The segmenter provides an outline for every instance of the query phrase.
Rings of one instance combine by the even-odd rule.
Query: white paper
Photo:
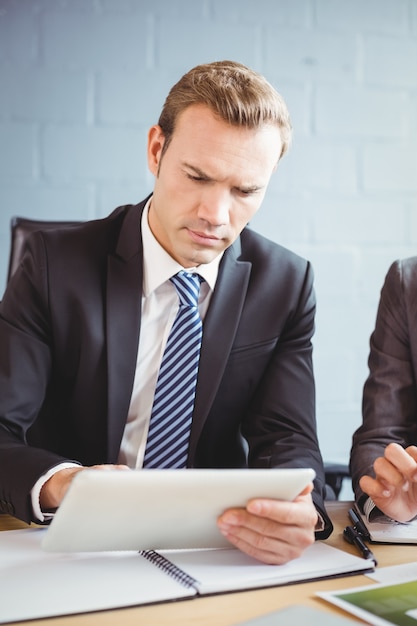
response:
[[[44,552],[40,547],[41,538],[47,529],[26,529],[22,530],[0,532],[0,623],[87,612],[137,605],[195,595],[195,590],[185,588],[147,561],[136,552],[85,553],[67,554]]]
[[[317,541],[303,552],[302,556],[283,565],[265,565],[235,549],[210,550],[202,551],[158,551],[199,582],[197,586],[200,593],[205,594],[223,591],[284,584],[297,581],[330,576],[373,567],[373,563],[362,558],[332,547],[320,541]]]
[[[394,583],[412,580],[417,580],[417,562],[410,563],[402,564],[382,568],[378,568],[374,571],[366,574],[369,578],[381,583]]]
[[[417,543],[417,520],[406,523],[402,523],[394,521],[381,517],[381,520],[372,522],[368,521],[365,515],[361,513],[359,513],[371,537],[372,541],[386,543]]]

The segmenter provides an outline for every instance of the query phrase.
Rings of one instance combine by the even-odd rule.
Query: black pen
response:
[[[368,530],[365,525],[360,516],[354,508],[350,508],[348,512],[349,517],[352,523],[354,528],[363,536],[365,540],[370,541],[370,535]]]
[[[361,553],[362,557],[365,559],[373,560],[376,567],[377,563],[377,560],[372,552],[365,543],[360,533],[356,529],[351,526],[347,526],[343,531],[343,535],[346,541],[351,544],[355,545]]]

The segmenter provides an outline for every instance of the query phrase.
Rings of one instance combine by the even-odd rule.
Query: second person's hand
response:
[[[400,522],[407,522],[417,515],[417,447],[411,446],[405,449],[398,444],[392,443],[385,448],[384,456],[376,458],[374,465],[375,478],[364,476],[360,479],[360,485],[362,489],[373,501],[376,506],[386,515]]]

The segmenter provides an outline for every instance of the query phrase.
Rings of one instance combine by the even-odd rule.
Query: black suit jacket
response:
[[[109,217],[68,228],[39,232],[32,237],[24,260],[9,284],[0,307],[0,507],[28,522],[31,516],[29,493],[38,476],[61,461],[74,460],[86,465],[116,462],[128,411],[133,384],[141,320],[141,299],[143,262],[140,227],[143,203],[118,207]],[[332,529],[323,507],[324,476],[316,433],[311,337],[314,329],[315,302],[311,267],[305,260],[245,228],[238,240],[226,251],[220,265],[217,283],[205,320],[188,462],[188,467],[314,467],[316,475],[314,499],[327,523],[326,535]]]

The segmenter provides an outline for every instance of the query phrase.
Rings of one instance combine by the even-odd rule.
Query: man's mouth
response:
[[[190,237],[194,242],[208,246],[212,246],[219,242],[222,239],[211,234],[193,230],[188,228],[188,232]]]

